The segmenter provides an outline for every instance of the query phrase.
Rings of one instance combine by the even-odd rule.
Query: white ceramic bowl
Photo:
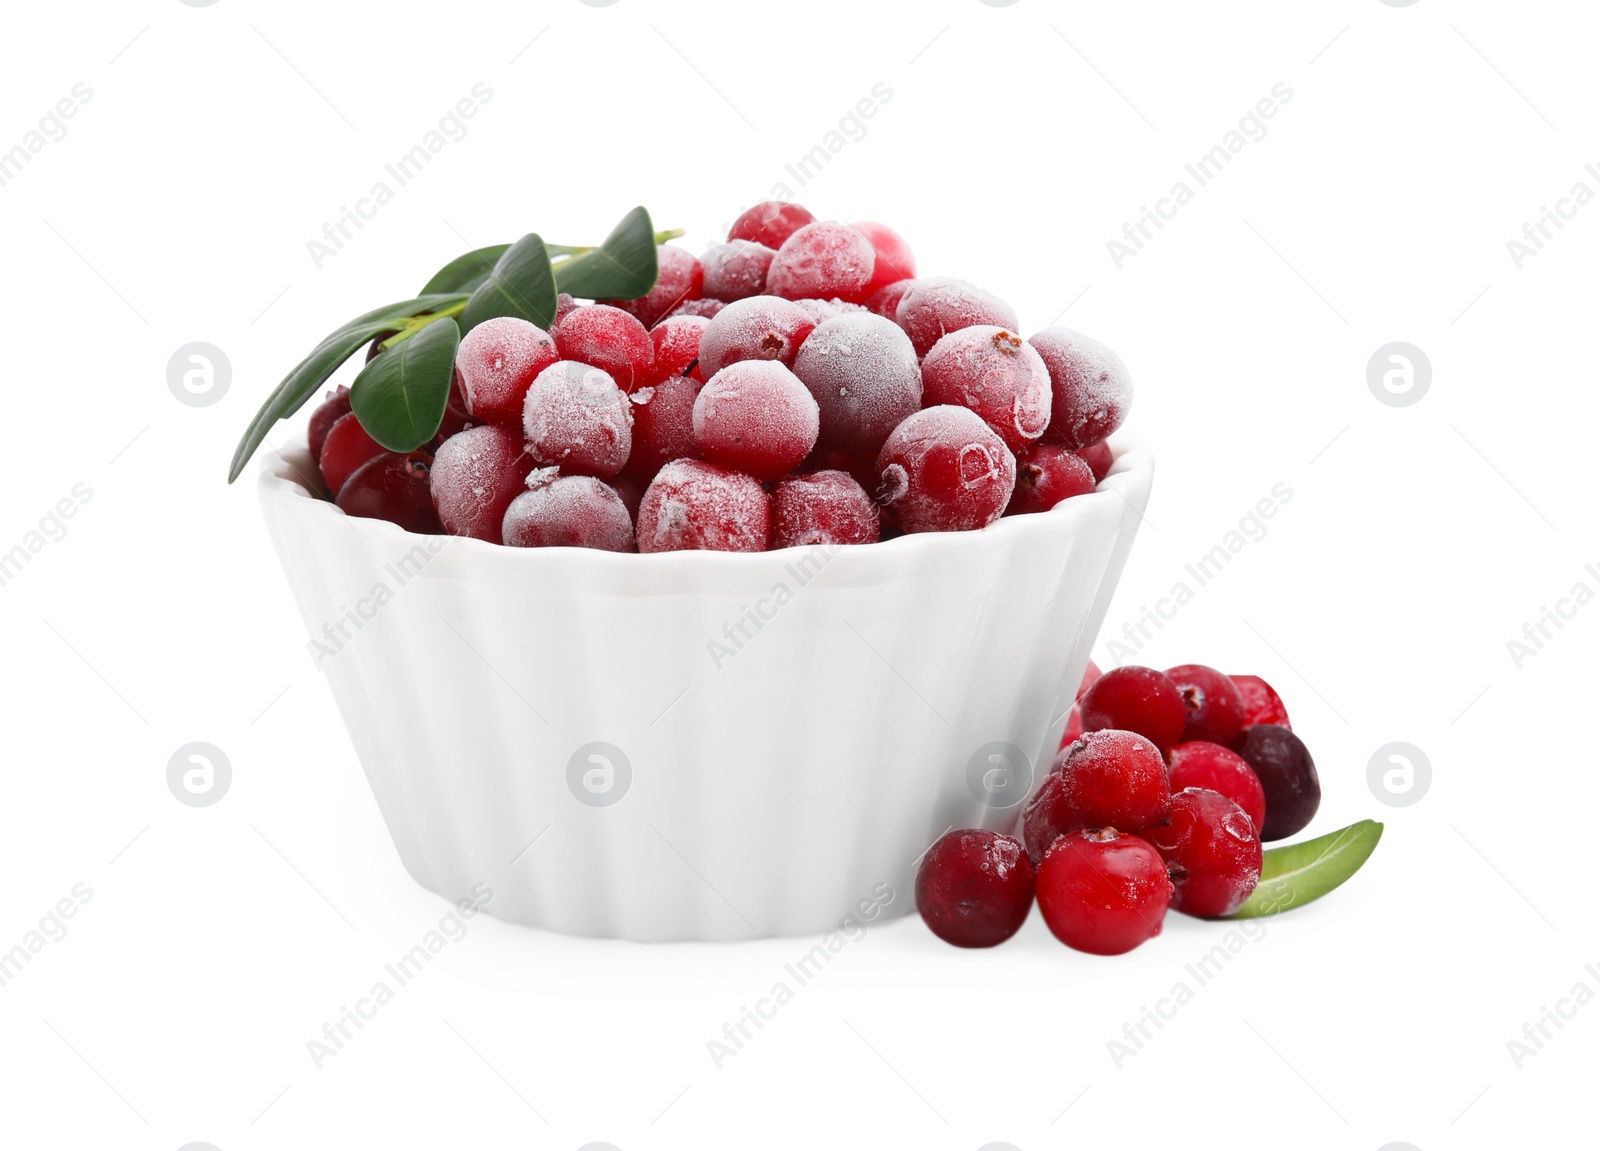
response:
[[[493,893],[484,909],[503,919],[573,934],[643,940],[724,940],[831,931],[843,921],[911,912],[916,861],[951,826],[1010,830],[1036,777],[1042,779],[1148,498],[1153,462],[1145,449],[1113,440],[1117,462],[1097,491],[1040,514],[1007,518],[980,532],[911,535],[876,545],[739,554],[688,551],[639,556],[580,549],[513,549],[470,539],[412,535],[387,522],[347,517],[305,486],[312,469],[303,445],[264,464],[259,487],[266,522],[350,735],[405,867],[419,883],[455,901],[482,883]]]

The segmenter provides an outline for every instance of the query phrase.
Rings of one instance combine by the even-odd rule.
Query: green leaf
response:
[[[1250,897],[1233,918],[1250,918],[1276,915],[1315,900],[1337,888],[1357,872],[1370,856],[1381,839],[1383,824],[1370,820],[1363,820],[1340,830],[1305,842],[1269,849],[1264,852],[1261,879]]]
[[[632,299],[644,296],[654,286],[658,272],[656,239],[648,212],[641,206],[631,210],[598,247],[573,257],[560,265],[555,274],[556,286],[562,291],[587,299]]]
[[[445,412],[460,335],[456,324],[442,320],[428,324],[408,340],[384,351],[365,366],[350,387],[351,407],[363,429],[378,443],[392,452],[410,452],[430,440],[437,432]]]
[[[460,327],[465,332],[487,319],[508,316],[524,319],[542,328],[548,328],[555,317],[557,289],[544,243],[539,235],[530,233],[508,247],[498,259],[492,271],[472,293],[461,316]]]
[[[292,415],[319,389],[340,365],[375,336],[400,327],[408,320],[428,310],[450,306],[460,302],[461,296],[429,294],[372,310],[350,321],[324,339],[280,382],[255,415],[236,449],[230,465],[229,482],[234,482],[275,423]]]
[[[500,258],[511,245],[499,244],[470,251],[454,259],[438,270],[422,289],[422,294],[443,293],[471,293],[488,278]]]

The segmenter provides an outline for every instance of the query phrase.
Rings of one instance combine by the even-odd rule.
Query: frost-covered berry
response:
[[[868,312],[866,305],[849,302],[835,298],[830,300],[816,299],[801,299],[792,301],[807,314],[816,325],[826,321],[843,315]]]
[[[919,357],[926,356],[936,343],[948,333],[980,324],[992,325],[1015,331],[1019,327],[1016,313],[1008,304],[982,289],[965,281],[946,278],[931,278],[917,281],[903,294],[894,317],[911,338]]]
[[[539,373],[560,358],[555,343],[547,333],[532,323],[516,317],[496,317],[477,324],[461,339],[455,362],[468,412],[477,420],[515,428],[521,426],[523,405],[528,387]]]
[[[831,222],[813,222],[797,230],[780,247],[768,270],[767,289],[772,294],[793,300],[838,298],[848,302],[860,302],[866,298],[875,266],[875,254],[870,240],[848,224]]]
[[[877,290],[865,300],[865,307],[872,313],[892,320],[896,320],[900,303],[904,296],[918,281],[911,279],[901,279]]]
[[[511,547],[582,547],[621,552],[634,550],[633,520],[617,492],[605,483],[590,476],[560,476],[521,493],[510,503],[503,516],[501,541]]]
[[[671,245],[662,245],[657,248],[658,274],[655,283],[645,296],[629,300],[604,300],[599,303],[617,307],[634,315],[648,330],[684,302],[700,298],[703,290],[703,270],[700,260],[687,250]]]
[[[703,269],[703,291],[705,296],[725,302],[731,302],[765,293],[767,273],[776,250],[748,240],[731,240],[710,248],[700,258]]]
[[[688,316],[700,317],[708,319],[718,314],[726,305],[722,300],[702,298],[695,300],[688,300],[681,304],[670,313],[667,318],[672,318]]]
[[[816,400],[820,411],[819,447],[853,457],[874,456],[892,430],[923,405],[923,382],[914,349],[905,333],[890,321],[868,313],[854,313],[824,321],[806,339],[794,361],[794,371]]]
[[[406,454],[382,452],[365,462],[350,475],[339,492],[336,504],[348,516],[386,520],[408,531],[424,534],[438,534],[441,530],[429,493],[429,470],[431,458],[425,451]]]
[[[816,443],[819,424],[818,405],[794,373],[779,363],[750,359],[732,364],[715,373],[701,390],[693,406],[693,431],[695,444],[706,459],[763,480],[775,480],[787,474],[808,455]]]
[[[356,469],[369,460],[385,453],[385,449],[368,435],[353,413],[348,413],[333,421],[324,439],[318,458],[319,470],[330,494],[337,496],[344,484]]]
[[[905,532],[972,530],[986,526],[1001,516],[1015,483],[1015,458],[1000,438],[972,411],[962,407],[943,405],[923,409],[907,418],[890,433],[877,458],[880,481],[878,498]]]
[[[633,401],[632,447],[625,473],[647,483],[668,461],[683,458],[697,458],[701,455],[694,442],[693,411],[696,399],[704,385],[693,375],[672,377],[648,389],[642,389],[629,398]]]
[[[560,467],[567,472],[609,478],[621,470],[631,451],[632,412],[630,402],[604,369],[569,360],[561,360],[541,372],[529,389],[524,410],[524,432],[535,464]]]
[[[690,374],[702,382],[704,378],[698,366],[700,340],[710,320],[696,316],[675,316],[661,321],[650,332],[655,354],[649,384],[656,384],[671,377]]]
[[[1093,491],[1096,485],[1091,467],[1077,453],[1059,445],[1040,442],[1018,457],[1016,485],[1006,515],[1035,513],[1046,511],[1067,499]]]
[[[835,545],[870,543],[879,540],[879,513],[876,505],[857,481],[843,471],[826,470],[790,477],[779,482],[772,494],[773,517],[772,548],[779,548],[825,544]]]
[[[873,275],[867,286],[865,294],[869,297],[890,284],[916,277],[916,265],[914,256],[908,243],[894,230],[879,222],[866,221],[854,223],[853,227],[867,238],[874,250],[875,258]]]
[[[922,365],[924,403],[931,404],[955,404],[971,409],[996,431],[1015,454],[1024,451],[1045,432],[1051,413],[1051,379],[1042,359],[1024,339],[1007,329],[990,325],[975,325],[946,334],[927,354]]]
[[[648,383],[653,363],[654,349],[649,333],[636,317],[618,308],[601,303],[574,309],[557,327],[554,340],[561,359],[585,364],[604,369],[623,392],[630,392]]]
[[[734,221],[728,233],[728,241],[745,240],[754,242],[776,250],[798,229],[813,222],[815,217],[801,205],[779,201],[765,201],[747,210]]]
[[[431,495],[443,529],[450,534],[497,542],[501,540],[501,524],[507,507],[525,488],[526,479],[533,465],[521,432],[495,424],[485,424],[466,429],[443,442],[434,457],[430,478]]]
[[[1132,401],[1131,375],[1117,353],[1100,341],[1063,327],[1052,327],[1038,333],[1027,341],[1039,352],[1050,374],[1053,394],[1048,439],[1073,448],[1084,448],[1103,440],[1122,425]]]
[[[700,345],[701,373],[707,380],[728,364],[746,360],[774,360],[786,366],[792,366],[799,347],[817,325],[807,314],[792,302],[768,294],[731,303],[715,315],[702,337]]]
[[[676,550],[761,551],[767,549],[772,518],[769,499],[757,479],[705,461],[684,459],[669,462],[658,473],[646,491],[638,512],[636,532],[639,552],[648,553]]]

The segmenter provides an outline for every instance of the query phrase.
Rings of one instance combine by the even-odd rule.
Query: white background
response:
[[[9,468],[0,507],[0,551],[20,541],[79,482],[93,497],[0,593],[8,751],[0,830],[0,948],[9,948],[79,882],[94,896],[0,993],[0,1143],[35,1148],[579,1147],[1084,1145],[1476,1148],[1567,1143],[1591,1093],[1600,1007],[1586,1007],[1518,1070],[1506,1045],[1600,961],[1593,907],[1594,643],[1600,607],[1586,607],[1519,669],[1506,644],[1600,562],[1592,505],[1596,207],[1587,207],[1518,271],[1505,245],[1600,160],[1592,70],[1597,31],[1587,6],[1353,0],[1313,5],[861,5],[328,4],[141,1],[16,7],[7,14],[0,148],[14,144],[79,81],[93,96],[1,192]],[[1389,825],[1371,865],[1336,895],[1274,923],[1119,1071],[1106,1043],[1167,993],[1225,929],[1174,915],[1161,938],[1116,961],[1062,949],[1035,918],[1001,950],[968,954],[937,943],[914,916],[873,927],[720,1071],[705,1045],[814,940],[652,947],[568,939],[481,919],[321,1071],[305,1045],[444,912],[399,866],[270,552],[249,483],[222,482],[233,444],[263,395],[315,339],[355,312],[405,295],[457,251],[538,230],[555,241],[592,243],[637,202],[697,251],[778,182],[823,218],[884,219],[911,239],[925,272],[964,275],[1013,301],[1028,333],[1058,318],[1119,348],[1139,387],[1130,429],[1156,448],[1157,492],[1095,656],[1280,481],[1294,492],[1276,518],[1137,655],[1155,666],[1198,660],[1274,681],[1318,759],[1326,796],[1313,833],[1373,815]],[[481,80],[494,95],[455,142],[320,271],[305,246]],[[1105,246],[1280,81],[1294,93],[1259,138],[1120,271]],[[235,779],[213,808],[179,805],[164,782],[168,756],[194,739],[224,748]],[[200,339],[226,351],[233,385],[213,407],[180,405],[165,383],[172,351]],[[1367,786],[1368,757],[1395,739],[1424,749],[1434,782],[1414,806],[1389,808]],[[1393,408],[1368,391],[1368,357],[1396,339],[1424,349],[1434,380],[1418,404]],[[881,80],[893,99],[805,188],[784,173]]]

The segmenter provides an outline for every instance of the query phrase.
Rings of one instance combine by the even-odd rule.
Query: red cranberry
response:
[[[319,470],[330,493],[337,496],[346,481],[362,464],[385,453],[385,449],[369,436],[354,414],[350,413],[340,417],[332,423],[322,445],[318,458]]]
[[[900,302],[904,296],[918,281],[911,279],[903,279],[878,289],[864,302],[868,311],[892,321],[896,320]]]
[[[694,441],[701,455],[711,461],[766,481],[780,479],[806,458],[816,443],[818,432],[818,405],[794,373],[779,363],[754,360],[731,364],[713,375],[696,396],[692,414]]]
[[[668,318],[692,316],[709,319],[715,316],[726,306],[722,300],[702,298],[701,299],[685,301],[668,314]]]
[[[484,424],[462,431],[444,442],[434,457],[430,480],[433,503],[446,533],[499,543],[502,538],[502,523],[507,507],[526,487],[526,481],[533,464],[520,432],[494,424]]]
[[[313,461],[318,460],[329,431],[335,421],[351,411],[348,387],[340,386],[334,391],[327,392],[324,400],[312,413],[307,426],[307,440],[310,455]]]
[[[700,457],[693,435],[693,411],[696,399],[704,385],[692,375],[671,377],[652,388],[639,390],[629,398],[633,403],[632,446],[625,473],[646,484],[667,463],[675,459]]]
[[[581,547],[620,552],[634,551],[633,523],[619,494],[604,482],[589,476],[560,476],[523,492],[507,505],[502,524],[502,543],[514,547]]]
[[[1016,486],[1006,512],[1009,515],[1045,512],[1067,499],[1092,492],[1096,485],[1090,466],[1075,453],[1057,445],[1042,443],[1034,446],[1018,458]]]
[[[410,532],[422,534],[440,534],[442,530],[430,496],[429,474],[431,457],[422,451],[405,454],[384,452],[365,462],[350,475],[339,492],[336,505],[349,516],[387,520]]]
[[[1265,817],[1266,801],[1261,782],[1242,757],[1225,747],[1205,740],[1178,743],[1168,754],[1170,786],[1175,793],[1186,788],[1203,788],[1220,793],[1242,808],[1256,828],[1262,827]]]
[[[1243,905],[1258,883],[1262,865],[1262,846],[1254,824],[1236,803],[1215,791],[1192,787],[1174,794],[1169,822],[1140,831],[1139,836],[1155,847],[1165,862],[1173,890],[1169,906],[1192,916],[1215,918],[1231,915]]]
[[[1320,784],[1313,760],[1304,743],[1287,728],[1271,724],[1259,724],[1244,729],[1232,747],[1255,772],[1263,788],[1266,802],[1266,816],[1260,827],[1263,842],[1283,839],[1298,832],[1310,823],[1320,805]]]
[[[540,373],[527,392],[523,428],[533,460],[542,466],[559,466],[566,472],[608,478],[620,471],[631,451],[632,405],[605,370],[569,360],[560,360]]]
[[[1133,732],[1107,729],[1088,732],[1056,755],[1051,774],[1062,777],[1065,822],[1054,822],[1060,832],[1092,827],[1110,826],[1133,832],[1166,819],[1170,794],[1166,764],[1159,750],[1148,739]]]
[[[555,343],[562,359],[604,369],[622,391],[629,392],[646,385],[651,375],[654,356],[654,345],[646,328],[636,317],[618,308],[601,303],[576,309],[560,322],[555,334]]]
[[[815,324],[819,325],[827,320],[847,315],[860,314],[869,314],[867,308],[862,304],[849,302],[839,299],[800,298],[793,301]]]
[[[1230,677],[1239,693],[1243,707],[1243,725],[1248,726],[1259,724],[1273,724],[1287,728],[1292,728],[1285,705],[1276,691],[1260,677],[1249,675],[1235,675]]]
[[[584,306],[570,294],[561,291],[557,298],[557,310],[548,330],[549,334],[553,337],[557,328],[565,318],[573,312]]]
[[[839,545],[877,542],[880,534],[878,509],[861,485],[844,471],[824,470],[790,477],[779,482],[773,490],[773,521],[772,548],[782,548],[822,544]]]
[[[915,902],[920,915],[937,937],[955,946],[973,948],[996,946],[1013,936],[1026,919],[1033,901],[1035,880],[1033,864],[1014,838],[986,830],[957,830],[945,834],[926,852],[915,879]]]
[[[965,281],[943,278],[918,280],[905,292],[898,306],[895,318],[910,337],[919,357],[924,357],[942,337],[948,333],[979,324],[994,325],[1014,332],[1019,326],[1015,311],[1007,304],[991,294]]]
[[[804,341],[794,362],[794,370],[819,405],[820,425],[819,446],[852,457],[875,457],[887,437],[902,421],[922,407],[923,381],[910,340],[898,326],[869,312],[838,316],[821,323]]]
[[[1103,440],[1119,427],[1127,415],[1132,396],[1131,375],[1115,351],[1096,340],[1066,328],[1054,327],[1037,333],[1029,341],[1047,364],[1052,383],[1053,396],[1048,439],[1073,448],[1083,448]]]
[[[649,382],[652,386],[674,376],[691,375],[699,382],[705,382],[698,365],[700,341],[710,321],[701,316],[672,316],[657,324],[650,333],[654,349],[654,362]]]
[[[813,222],[815,217],[801,205],[779,201],[766,201],[747,210],[735,220],[728,233],[728,241],[745,240],[754,242],[776,250],[798,229]]]
[[[882,223],[867,221],[857,223],[852,226],[868,240],[874,251],[874,271],[865,291],[865,296],[869,297],[891,284],[913,278],[916,274],[915,258],[908,243],[896,232]]]
[[[630,300],[604,300],[599,302],[628,312],[636,317],[646,329],[651,328],[684,302],[700,298],[703,288],[703,269],[701,263],[692,253],[671,244],[657,247],[658,273],[655,283],[645,296]]]
[[[768,270],[767,288],[772,294],[791,300],[814,298],[860,302],[866,298],[875,267],[875,253],[872,245],[866,237],[846,223],[812,222],[798,229],[781,245]]]
[[[996,434],[975,414],[967,408],[946,405],[926,408],[907,417],[889,434],[876,460],[880,478],[878,498],[905,532],[974,530],[988,525],[1001,516],[1015,483],[1015,457]]]
[[[537,375],[560,358],[555,343],[548,334],[533,324],[516,317],[497,317],[480,322],[464,336],[457,351],[456,364],[468,412],[476,419],[516,428],[521,428],[525,395]]]
[[[814,329],[815,323],[793,302],[765,295],[741,300],[728,305],[714,316],[702,336],[699,350],[701,373],[709,380],[715,373],[731,363],[749,360],[773,360],[791,367],[801,345]]]
[[[1078,449],[1078,454],[1090,465],[1096,484],[1105,479],[1114,461],[1113,453],[1108,443],[1102,441],[1089,447]]]
[[[766,279],[771,262],[776,253],[774,249],[746,240],[732,240],[712,247],[700,258],[703,269],[703,289],[706,296],[724,302],[731,302],[766,293]]]
[[[1186,707],[1186,723],[1182,739],[1208,741],[1226,746],[1232,743],[1243,727],[1243,703],[1230,677],[1204,665],[1189,664],[1167,668],[1166,675],[1178,689]]]
[[[650,553],[674,550],[762,551],[768,547],[771,516],[769,498],[757,479],[707,462],[680,458],[663,466],[644,493],[637,519],[637,541],[640,552]]]
[[[924,403],[930,404],[953,404],[967,407],[984,419],[1014,453],[1021,453],[1042,435],[1050,417],[1050,381],[1041,359],[1020,337],[1003,328],[987,325],[974,325],[943,336],[926,355],[922,365]]]
[[[1085,729],[1089,731],[1112,728],[1137,732],[1153,742],[1160,749],[1170,748],[1183,738],[1187,715],[1183,699],[1175,685],[1161,672],[1134,664],[1108,670],[1079,701]]]
[[[1054,936],[1074,949],[1097,955],[1123,954],[1160,933],[1172,888],[1164,861],[1155,848],[1140,838],[1109,828],[1075,831],[1058,839],[1046,853],[1036,874],[1036,892],[1042,917]]]

